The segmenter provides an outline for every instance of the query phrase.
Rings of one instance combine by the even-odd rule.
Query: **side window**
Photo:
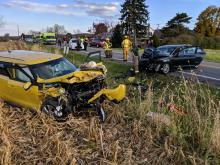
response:
[[[31,82],[31,79],[19,69],[15,69],[15,79],[19,81],[26,82]]]
[[[195,54],[196,48],[194,47],[190,47],[192,48],[188,48],[183,50],[179,53],[179,56],[185,56]]]
[[[196,53],[204,53],[204,51],[200,48],[198,48]]]
[[[7,76],[8,77],[9,76],[6,68],[7,66],[4,62],[0,62],[0,75]]]
[[[33,78],[33,76],[28,68],[22,68],[26,73],[26,74],[19,68],[14,68],[10,67],[12,68],[8,68],[8,71],[11,78],[18,81],[23,82],[31,82],[31,78]],[[25,75],[27,74],[30,76]]]

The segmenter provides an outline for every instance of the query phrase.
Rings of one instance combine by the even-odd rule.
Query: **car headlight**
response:
[[[64,88],[60,88],[59,91],[60,94],[64,94],[65,93],[65,89]]]

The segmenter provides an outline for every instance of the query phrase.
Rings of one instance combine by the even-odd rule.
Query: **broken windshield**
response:
[[[75,71],[76,71],[77,68],[70,62],[68,60],[64,58],[60,58],[60,59],[55,60],[40,64],[30,66],[31,71],[37,76],[35,77],[39,77],[46,80],[47,79],[49,79],[66,75]]]

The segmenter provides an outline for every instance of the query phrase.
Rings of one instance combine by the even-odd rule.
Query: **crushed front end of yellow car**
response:
[[[125,97],[126,93],[126,85],[120,84],[117,88],[113,89],[108,89],[106,82],[106,71],[98,70],[94,69],[90,70],[89,69],[83,70],[79,70],[64,76],[48,80],[38,79],[38,83],[42,83],[44,91],[42,90],[45,95],[45,100],[50,100],[50,104],[55,97],[56,103],[58,102],[60,103],[56,104],[57,110],[55,110],[56,114],[62,114],[60,110],[71,112],[85,111],[88,107],[90,109],[92,108],[98,111],[101,121],[104,121],[106,117],[105,113],[102,107],[102,104],[105,99],[107,99],[111,101],[118,102],[122,101]]]

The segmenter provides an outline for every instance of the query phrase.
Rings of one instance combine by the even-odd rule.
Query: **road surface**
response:
[[[192,78],[196,79],[197,82],[204,82],[210,85],[220,87],[220,64],[211,62],[202,62],[202,64],[196,69],[189,69],[181,71],[178,71],[170,73],[172,75],[179,76],[183,76],[186,78]],[[113,59],[119,61],[123,61],[123,58],[122,51],[118,50],[113,50]],[[105,57],[104,54],[104,52],[102,48],[98,48],[88,47],[88,48],[87,52],[83,51],[79,51],[78,53],[87,54],[85,53],[96,51],[101,51],[103,57]],[[131,57],[130,55],[128,62],[129,63],[131,63]]]

